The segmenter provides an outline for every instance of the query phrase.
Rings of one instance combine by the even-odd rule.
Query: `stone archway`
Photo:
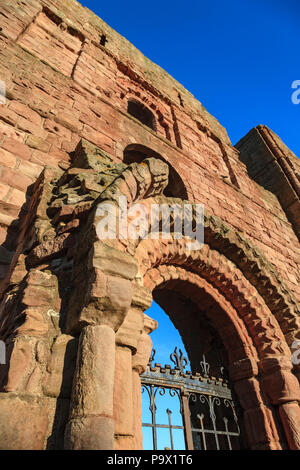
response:
[[[259,352],[257,347],[253,342],[253,338],[239,313],[217,288],[205,279],[183,267],[162,265],[148,271],[145,277],[145,283],[155,294],[156,300],[168,314],[171,308],[171,317],[180,333],[192,364],[199,363],[202,357],[201,336],[202,329],[209,323],[221,340],[227,354],[229,374],[237,396],[243,410],[244,443],[246,448],[257,449],[281,449],[283,444],[281,440],[279,431],[276,427],[277,415],[263,388],[259,366]],[[180,294],[180,298],[189,300],[193,306],[193,315],[188,315],[190,308],[182,307],[178,310],[172,303],[172,294],[177,292]],[[160,302],[160,289],[167,292],[162,305]],[[190,325],[186,328],[185,321],[189,321]],[[197,320],[201,317],[201,325]]]

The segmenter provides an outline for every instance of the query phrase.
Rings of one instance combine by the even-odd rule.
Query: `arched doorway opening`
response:
[[[182,406],[180,394],[180,390],[166,387],[161,384],[156,385],[142,382],[142,412],[143,434],[143,450],[182,450],[186,449],[184,426],[184,418],[182,415]],[[176,328],[169,317],[160,306],[159,304],[153,301],[151,307],[145,312],[158,323],[158,327],[151,334],[152,343],[153,347],[149,363],[153,367],[157,367],[159,363],[163,369],[168,364],[174,367],[174,351],[187,359],[188,356],[181,338],[180,333]],[[155,430],[152,428],[153,418],[157,426]]]
[[[203,450],[228,450],[244,448],[243,413],[228,372],[228,358],[225,346],[216,328],[216,317],[219,317],[218,328],[222,322],[224,330],[229,327],[229,321],[217,302],[206,292],[195,285],[191,286],[186,282],[173,280],[158,285],[153,291],[154,305],[146,313],[154,318],[158,323],[158,328],[153,334],[153,353],[145,374],[141,376],[143,395],[143,429],[144,445],[146,449]],[[175,349],[167,364],[161,362],[160,348],[162,348],[162,356],[166,361],[166,350],[171,352]],[[239,346],[237,338],[231,348]],[[160,325],[163,331],[158,335]],[[158,310],[157,304],[164,308]],[[179,343],[174,346],[174,340]]]
[[[244,292],[237,293],[233,287],[235,275],[231,276],[231,287],[230,291],[215,270],[211,271],[212,253],[206,252],[205,265],[197,259],[197,255],[201,257],[206,251],[201,251],[187,262],[188,266],[182,267],[177,247],[174,254],[175,265],[172,265],[171,255],[168,260],[168,264],[148,269],[144,267],[147,272],[144,277],[144,285],[151,290],[155,299],[165,302],[164,309],[180,307],[177,296],[175,303],[171,301],[171,292],[175,291],[191,301],[198,307],[194,310],[190,308],[189,313],[193,311],[197,314],[194,319],[183,316],[184,322],[180,325],[182,338],[189,338],[191,342],[189,346],[185,340],[186,347],[189,352],[193,370],[201,357],[201,350],[199,346],[200,331],[203,324],[199,319],[204,313],[209,322],[206,326],[207,331],[211,330],[210,325],[215,328],[224,346],[228,360],[229,377],[243,409],[246,439],[246,447],[254,449],[277,449],[285,447],[285,440],[282,436],[282,431],[277,414],[277,408],[265,393],[265,380],[263,371],[259,371],[258,366],[262,359],[268,361],[272,360],[266,349],[267,342],[264,343],[262,329],[266,329],[266,335],[277,337],[277,332],[259,320],[261,314],[257,304],[254,310],[250,305],[253,300],[247,299]],[[211,334],[211,340],[206,341],[205,349],[214,357],[216,352],[213,345],[217,336]],[[263,419],[264,426],[260,435],[256,433],[256,428]],[[219,448],[220,443],[215,439],[217,432],[209,445],[215,445]],[[286,347],[281,339],[282,345],[277,346],[284,351]],[[233,266],[227,265],[227,280],[230,270]],[[260,323],[260,335],[254,334]],[[198,271],[201,265],[201,276],[190,269]],[[223,429],[220,434],[227,435],[227,429]],[[247,286],[248,281],[244,280],[243,291]],[[157,264],[158,260],[151,259],[152,264]],[[252,312],[245,317],[243,311]],[[199,448],[208,444],[202,441]],[[209,399],[208,407],[213,406]],[[149,242],[143,241],[140,246]],[[221,264],[217,263],[219,271]],[[224,421],[224,415],[219,422]],[[205,270],[209,272],[208,277]],[[219,369],[217,364],[215,370]]]
[[[179,334],[189,359],[191,371],[195,373],[200,371],[200,363],[205,355],[205,361],[210,364],[209,373],[215,377],[220,376],[222,367],[228,369],[228,361],[226,352],[223,344],[217,331],[214,327],[206,312],[211,309],[218,310],[216,304],[207,296],[203,296],[203,302],[200,309],[189,297],[184,295],[184,286],[177,289],[171,286],[154,289],[153,293],[153,297],[158,304],[162,307],[169,317]],[[148,315],[152,316],[149,310]]]

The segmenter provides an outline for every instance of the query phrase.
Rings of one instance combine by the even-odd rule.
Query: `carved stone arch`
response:
[[[137,143],[128,145],[124,150],[124,156],[123,160],[125,164],[137,163],[141,163],[147,158],[155,158],[160,160],[168,165],[169,169],[169,179],[168,184],[164,191],[164,195],[170,197],[177,197],[184,200],[188,200],[187,183],[183,181],[183,180],[174,167],[162,156],[152,149],[143,145]]]
[[[234,263],[243,273],[245,277],[257,290],[278,321],[289,345],[296,339],[300,337],[300,312],[295,299],[292,293],[286,286],[282,278],[275,268],[252,242],[244,237],[241,233],[234,230],[225,223],[218,217],[210,214],[205,209],[204,218],[204,238],[206,243],[212,248],[221,253],[228,259]],[[137,191],[131,200],[131,204],[136,201],[143,202],[148,209],[152,203],[178,204],[183,206],[186,202],[179,199],[169,198],[159,195],[160,189],[156,191],[155,200],[151,196],[144,200],[141,192],[139,197]],[[134,252],[136,243],[131,243],[130,252]],[[120,181],[114,183],[119,187]],[[152,158],[145,161],[153,162]],[[157,173],[155,178],[159,179]],[[124,176],[126,180],[125,172]]]
[[[194,284],[196,279],[200,285],[200,277],[215,289],[213,296],[218,292],[223,302],[227,301],[235,310],[244,324],[257,350],[259,360],[273,355],[277,357],[285,356],[290,359],[290,351],[278,323],[264,302],[243,275],[231,262],[214,250],[212,250],[206,245],[193,256],[193,263],[181,254],[184,248],[179,240],[174,241],[174,249],[171,256],[170,251],[167,258],[163,256],[164,246],[156,239],[153,248],[162,255],[163,265],[156,258],[153,265],[158,267],[159,273],[163,272],[161,266],[165,268],[163,273],[167,273],[168,266],[176,266],[179,273],[183,273],[182,269],[186,270],[189,281]],[[153,240],[146,240],[141,242],[135,256],[138,258],[142,277],[147,276],[149,270],[153,268],[151,261],[147,256],[151,248],[150,245]]]
[[[300,333],[299,308],[293,294],[287,287],[284,281],[272,263],[268,261],[264,254],[238,231],[233,230],[218,217],[205,213],[205,238],[211,247],[219,251],[238,266],[248,280],[253,284],[277,319],[286,337],[288,344],[291,345],[294,339],[298,337]]]
[[[204,220],[204,231],[205,241],[210,247],[223,254],[226,258],[234,263],[248,281],[253,285],[277,320],[286,338],[289,345],[299,336],[300,328],[299,311],[292,293],[288,290],[279,274],[274,267],[256,247],[240,233],[227,226],[220,218],[212,215],[205,211]],[[110,200],[112,191],[116,202],[116,194],[125,194],[129,200],[129,205],[136,201],[142,201],[148,207],[153,203],[186,204],[181,200],[159,196],[166,185],[166,179],[168,175],[168,170],[166,164],[153,158],[147,158],[142,164],[132,163],[113,184],[113,191],[108,187],[97,201]],[[135,243],[131,244],[129,249],[124,246],[124,241],[121,248],[127,250],[130,254],[134,254],[136,249]],[[183,257],[192,256],[183,250]],[[144,183],[137,182],[140,177],[144,178]],[[159,251],[152,252],[152,256],[158,256]]]
[[[167,266],[186,267],[190,279],[199,275],[211,284],[219,291],[235,310],[243,321],[257,351],[259,359],[258,365],[265,391],[273,404],[277,405],[283,401],[292,402],[294,398],[299,402],[299,384],[291,372],[292,367],[290,351],[278,323],[259,294],[233,263],[218,252],[205,245],[200,250],[193,252],[186,252],[184,240],[152,240],[148,239],[139,241],[134,255],[139,261],[139,273],[143,279],[152,268],[156,266],[161,274],[161,265]],[[231,369],[239,368],[238,379],[247,378],[248,369],[245,376],[240,364],[245,358],[241,357],[235,362],[231,364]],[[281,389],[283,382],[275,384],[273,378],[278,373],[286,385]],[[288,432],[287,439],[291,441],[291,437]],[[297,413],[300,409],[296,404]],[[163,272],[165,277],[166,268]]]

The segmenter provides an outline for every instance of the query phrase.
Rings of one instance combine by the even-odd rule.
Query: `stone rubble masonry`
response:
[[[150,333],[158,325],[143,313],[151,305],[152,295],[171,309],[190,346],[192,357],[198,346],[193,323],[187,327],[171,294],[185,286],[185,292],[200,309],[206,307],[227,348],[234,385],[244,410],[248,447],[256,449],[300,448],[299,387],[295,376],[300,377],[299,367],[291,371],[290,346],[300,335],[299,305],[300,291],[300,161],[269,128],[259,124],[233,147],[225,130],[183,86],[87,9],[74,0],[24,0],[20,2],[2,2],[0,16],[0,79],[6,83],[6,103],[0,105],[0,286],[2,298],[0,306],[0,339],[6,340],[8,363],[0,366],[0,448],[29,449],[137,449],[142,447],[141,424],[141,373],[145,370],[151,349]],[[148,209],[151,202],[177,202],[181,199],[205,205],[205,248],[192,256],[174,237],[168,242],[144,240],[140,243],[112,240],[104,244],[96,235],[97,217],[95,207],[97,201],[117,202],[119,195],[126,195],[130,204],[143,199]],[[138,101],[151,111],[156,123],[154,131],[127,112],[128,100]]]
[[[21,6],[16,2],[6,2],[1,7],[3,13],[0,20],[0,79],[6,82],[7,94],[6,105],[0,105],[0,236],[3,249],[0,254],[0,277],[5,278],[11,254],[15,249],[20,214],[26,211],[32,185],[46,164],[56,167],[68,163],[81,137],[95,144],[110,154],[115,161],[122,161],[124,148],[130,144],[137,143],[151,148],[160,154],[177,169],[186,186],[190,200],[204,203],[211,211],[248,236],[278,268],[291,289],[299,294],[299,198],[299,161],[272,132],[268,133],[274,145],[267,144],[263,130],[253,131],[234,148],[231,144],[225,130],[190,93],[164,71],[144,57],[138,50],[93,14],[75,1],[61,2],[53,0],[26,0]],[[157,119],[157,132],[153,132],[127,114],[127,101],[130,97],[138,99],[151,109]],[[105,47],[100,45],[101,35],[107,36]]]

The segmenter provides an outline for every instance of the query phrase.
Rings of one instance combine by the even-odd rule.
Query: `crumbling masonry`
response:
[[[151,350],[150,332],[158,325],[143,312],[151,305],[153,296],[172,317],[183,338],[192,363],[196,361],[206,321],[219,335],[227,353],[230,377],[242,408],[247,448],[253,449],[300,449],[299,366],[292,364],[293,342],[300,338],[300,294],[299,247],[300,225],[300,162],[272,131],[260,125],[253,129],[233,148],[224,128],[182,86],[93,14],[73,0],[18,0],[0,3],[0,78],[6,85],[6,103],[0,105],[0,272],[1,280],[0,339],[6,343],[7,361],[0,368],[0,449],[138,449],[142,447],[140,374],[145,370]],[[187,251],[184,240],[99,240],[96,233],[98,203],[105,200],[115,204],[120,195],[126,195],[129,205],[142,200],[148,208],[152,202],[205,204],[205,245],[200,251]],[[178,300],[171,293],[185,297],[194,307],[185,312],[178,312]]]

